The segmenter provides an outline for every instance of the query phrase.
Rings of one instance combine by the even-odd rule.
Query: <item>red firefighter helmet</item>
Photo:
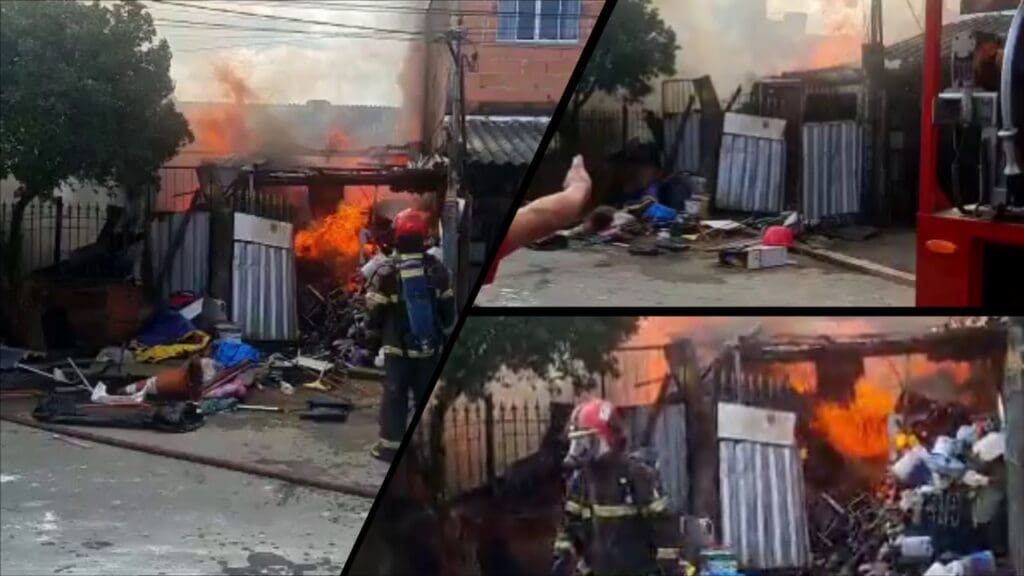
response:
[[[570,444],[565,463],[572,467],[578,467],[603,456],[609,452],[621,450],[625,445],[623,429],[618,411],[612,403],[602,399],[591,399],[576,407],[570,420],[569,433]]]
[[[429,232],[429,227],[427,221],[427,215],[422,211],[411,208],[407,208],[396,215],[393,222],[394,237],[411,236],[418,236],[424,238],[428,236]]]

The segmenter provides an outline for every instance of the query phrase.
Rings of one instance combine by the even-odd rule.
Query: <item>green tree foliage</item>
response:
[[[462,394],[472,397],[482,396],[486,386],[502,367],[515,371],[531,371],[538,375],[569,379],[578,390],[593,386],[595,373],[615,373],[616,365],[612,351],[637,330],[638,317],[508,317],[474,316],[466,321],[446,362],[434,394],[430,422],[440,422],[454,400]],[[443,426],[431,426],[428,453],[434,463],[444,462]],[[428,473],[434,495],[440,498],[444,492],[443,466],[432,466]]]
[[[23,187],[12,214],[10,253],[16,256],[24,207],[35,197],[48,195],[69,178],[121,185],[131,199],[157,184],[159,168],[193,138],[185,117],[177,111],[171,98],[174,87],[169,74],[172,53],[165,39],[158,40],[151,16],[138,1],[87,4],[70,1],[18,1],[0,3],[0,159],[0,177],[14,176]]]
[[[676,53],[679,49],[675,32],[662,19],[658,10],[650,0],[619,0],[614,9],[576,88],[565,127],[572,131],[564,135],[572,142],[577,142],[579,112],[596,92],[632,99],[639,99],[653,92],[652,83],[657,78],[675,74]]]

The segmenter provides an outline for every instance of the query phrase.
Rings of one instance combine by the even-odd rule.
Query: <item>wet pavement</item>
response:
[[[0,574],[339,574],[372,502],[368,500],[94,443],[62,441],[50,433],[6,422],[0,424]],[[187,433],[169,437],[198,439]]]
[[[788,258],[796,264],[774,269],[749,271],[722,267],[717,264],[717,254],[697,251],[655,256],[635,256],[616,246],[595,246],[548,252],[521,250],[502,260],[495,283],[482,289],[476,301],[479,306],[585,306],[590,307],[659,306],[914,306],[914,289],[880,278],[850,271],[795,254]]]
[[[377,438],[378,406],[366,405],[353,410],[346,423],[302,421],[294,412],[304,410],[306,399],[323,396],[299,389],[291,397],[272,390],[253,390],[245,402],[251,404],[276,406],[289,411],[281,413],[235,411],[209,415],[202,427],[192,432],[177,434],[146,430],[99,427],[78,427],[92,433],[212,457],[333,481],[371,487],[379,486],[386,475],[389,466],[369,456],[369,448]],[[38,401],[32,399],[4,400],[0,409],[5,414],[17,414],[28,417]]]

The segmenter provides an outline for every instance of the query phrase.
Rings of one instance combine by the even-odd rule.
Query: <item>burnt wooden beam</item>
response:
[[[1004,329],[984,327],[967,327],[913,336],[863,335],[834,337],[826,336],[809,337],[793,336],[782,336],[768,340],[752,339],[741,339],[739,345],[744,361],[780,362],[821,361],[837,354],[863,357],[914,354],[926,354],[931,360],[969,360],[1000,350],[1006,350],[1006,333]]]

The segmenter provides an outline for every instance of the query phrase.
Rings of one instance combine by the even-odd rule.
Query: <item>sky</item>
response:
[[[760,45],[745,32],[736,31],[750,29],[736,19],[741,17],[731,6],[739,2],[754,2],[758,0],[655,0],[664,20],[676,30],[681,49],[677,54],[677,76],[694,77],[710,73],[722,98],[740,84],[748,85],[754,78],[790,70],[819,67],[820,55],[799,48],[794,54],[791,46],[778,45],[778,41],[762,37]],[[785,12],[806,12],[808,16],[808,33],[817,35],[842,33],[847,36],[846,41],[837,43],[827,52],[829,65],[860,61],[860,43],[865,39],[866,11],[870,0],[766,0],[769,19],[781,19]],[[920,24],[924,17],[924,0],[883,0],[885,43],[890,44],[921,33]],[[958,16],[959,0],[944,0],[944,18],[948,20]],[[807,55],[806,62],[793,61],[802,54]]]
[[[327,2],[299,1],[235,1],[205,0],[192,7],[166,4],[143,0],[155,19],[158,34],[169,41],[173,54],[171,75],[176,84],[176,99],[187,101],[228,100],[214,80],[214,68],[219,63],[228,63],[249,83],[259,101],[302,104],[311,99],[326,99],[333,103],[400,106],[402,97],[398,79],[403,59],[411,43],[395,39],[337,37],[369,34],[365,31],[233,14],[214,13],[207,8],[218,8],[276,16],[414,32],[419,29],[426,0],[331,0]],[[316,34],[278,33],[276,29],[299,30]],[[271,28],[267,31],[239,30],[224,27]]]

